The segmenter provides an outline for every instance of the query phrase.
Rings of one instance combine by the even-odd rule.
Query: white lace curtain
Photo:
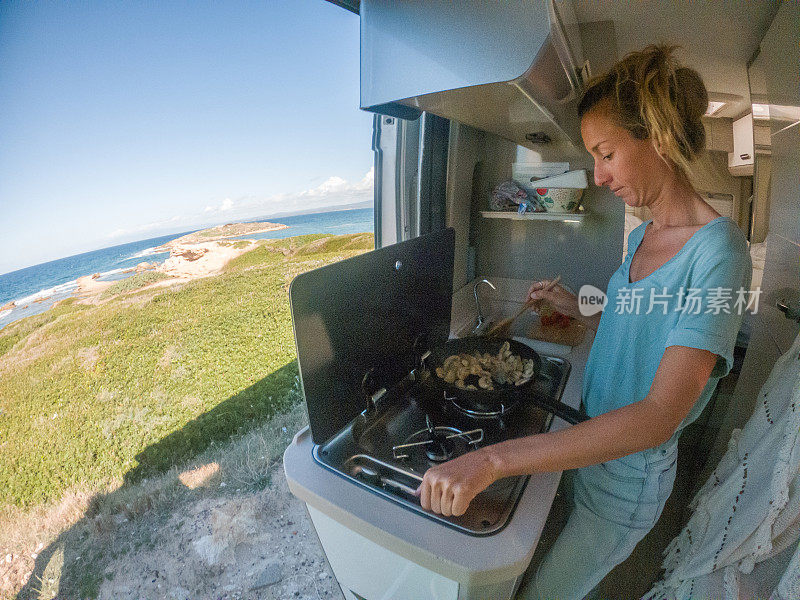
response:
[[[642,600],[685,600],[703,598],[740,599],[743,593],[756,593],[755,587],[771,578],[769,590],[758,590],[760,597],[778,600],[800,600],[800,549],[794,551],[800,534],[800,341],[799,335],[791,349],[778,360],[759,394],[754,412],[743,428],[734,430],[727,451],[690,505],[693,512],[688,524],[666,549],[664,563],[665,575]],[[781,565],[782,573],[769,576],[753,569],[766,561]]]

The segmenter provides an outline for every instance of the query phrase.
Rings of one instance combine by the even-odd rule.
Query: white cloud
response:
[[[234,205],[234,201],[230,198],[225,198],[219,206],[213,206],[209,205],[204,208],[204,213],[212,213],[223,212],[228,211],[232,209]]]
[[[325,207],[353,204],[371,200],[373,196],[374,169],[370,168],[359,181],[351,182],[337,175],[327,177],[322,183],[314,187],[296,192],[278,194],[264,198],[239,198],[234,212],[238,216],[258,216],[273,213],[280,213],[313,209],[325,210]]]
[[[360,183],[360,186],[371,191],[373,189],[374,181],[374,167],[371,167],[362,179]]]
[[[362,195],[367,192],[371,192],[374,179],[374,168],[371,168],[358,183],[351,183],[340,177],[336,176],[331,176],[317,187],[302,191],[297,194],[298,197],[325,198],[330,198],[338,196],[343,196]]]
[[[301,192],[301,195],[317,196],[321,196],[342,191],[348,188],[348,182],[340,177],[336,176],[332,176],[315,188],[314,188]]]
[[[374,168],[370,168],[359,181],[350,182],[339,176],[330,176],[319,185],[309,189],[263,197],[242,197],[234,199],[226,197],[218,204],[209,204],[195,214],[177,216],[167,219],[115,230],[107,234],[107,238],[131,237],[135,234],[168,229],[175,230],[179,228],[189,229],[211,226],[215,217],[224,218],[226,222],[256,218],[266,214],[317,209],[323,210],[330,206],[353,204],[373,199]]]

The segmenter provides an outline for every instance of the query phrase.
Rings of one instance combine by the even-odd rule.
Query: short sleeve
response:
[[[752,268],[746,242],[737,227],[733,235],[726,236],[725,242],[699,255],[687,279],[688,285],[676,324],[668,334],[666,346],[682,346],[707,350],[719,356],[710,377],[721,378],[728,374],[733,364],[733,353],[737,337],[749,299]]]

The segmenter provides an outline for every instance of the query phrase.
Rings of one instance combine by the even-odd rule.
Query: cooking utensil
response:
[[[534,306],[537,301],[533,299],[529,299],[514,316],[501,321],[492,326],[486,333],[486,337],[491,338],[505,338],[509,336],[511,326],[515,320],[519,317],[526,311]]]
[[[530,182],[536,185],[536,187],[549,188],[571,188],[586,189],[588,186],[587,170],[577,170],[561,174],[538,179],[531,178]]]
[[[433,373],[427,381],[443,390],[447,396],[457,398],[460,405],[471,410],[482,411],[494,411],[511,404],[524,395],[529,394],[537,375],[541,370],[541,359],[536,351],[517,340],[479,337],[469,337],[450,340],[431,349],[431,353],[425,364]],[[512,353],[518,355],[524,360],[534,360],[534,369],[529,381],[517,386],[513,384],[501,385],[495,382],[493,390],[479,389],[472,390],[459,388],[446,382],[435,374],[436,367],[441,367],[447,358],[455,354],[473,354],[474,352],[496,354],[507,341]]]
[[[487,337],[493,338],[506,338],[509,334],[511,326],[515,320],[523,314],[527,310],[537,305],[541,301],[533,299],[530,299],[525,302],[518,312],[510,318],[505,319],[497,323],[487,332]],[[561,279],[561,276],[559,275],[541,290],[542,292],[551,290]]]

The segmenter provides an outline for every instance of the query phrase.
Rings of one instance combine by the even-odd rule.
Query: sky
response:
[[[258,2],[184,2],[48,1],[31,2],[0,1],[0,273],[91,250],[210,225],[274,214],[359,202],[372,199],[372,114],[359,110],[359,16],[322,0],[262,0]]]

